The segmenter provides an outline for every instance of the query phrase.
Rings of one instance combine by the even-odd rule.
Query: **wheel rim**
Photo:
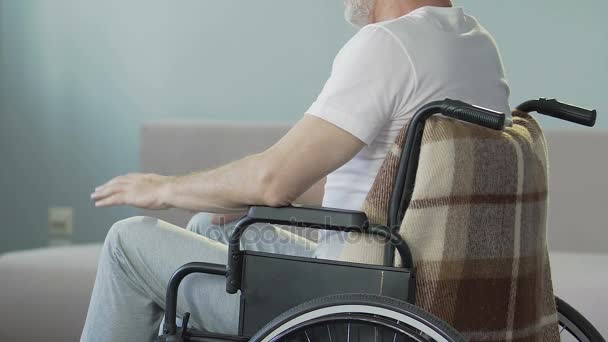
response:
[[[401,324],[401,322],[375,316],[356,314],[345,314],[343,315],[323,317],[294,326],[273,338],[271,342],[288,341],[301,337],[305,341],[313,342],[312,333],[320,334],[324,341],[334,342],[344,340],[338,337],[336,330],[346,330],[346,341],[357,341],[354,333],[351,334],[350,331],[365,326],[370,333],[373,329],[376,341],[387,341],[387,336],[389,341],[400,341],[407,337],[410,341],[423,342],[427,342],[432,341],[426,335],[407,326]]]
[[[428,322],[421,318],[400,313],[380,307],[359,305],[338,305],[314,310],[291,320],[280,326],[262,340],[264,342],[302,341],[307,342],[317,342],[306,329],[312,329],[312,326],[319,327],[324,324],[328,325],[328,321],[340,320],[341,325],[330,326],[330,328],[338,328],[343,329],[346,324],[346,338],[339,341],[333,338],[330,331],[322,341],[335,342],[357,342],[354,330],[351,335],[351,327],[362,325],[380,330],[382,339],[375,338],[376,341],[390,341],[394,342],[410,340],[421,342],[439,341],[444,342],[449,341],[441,332],[430,328]],[[390,330],[394,336],[391,340],[384,337]],[[368,342],[369,338],[364,340]]]
[[[573,322],[561,313],[558,312],[559,323],[560,331],[560,340],[563,342],[570,342],[574,341],[585,342],[590,342],[590,340],[582,330]]]

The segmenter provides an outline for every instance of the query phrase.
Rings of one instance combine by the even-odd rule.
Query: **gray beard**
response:
[[[369,17],[374,6],[375,0],[345,0],[346,9],[345,10],[345,17],[346,21],[357,28],[360,28],[368,24],[369,24]]]

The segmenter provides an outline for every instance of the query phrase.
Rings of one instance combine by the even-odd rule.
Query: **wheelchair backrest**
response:
[[[417,305],[443,319],[472,340],[502,340],[507,336],[535,339],[551,336],[558,339],[557,322],[546,240],[546,221],[548,188],[547,179],[548,166],[546,144],[542,131],[536,121],[526,113],[514,111],[513,126],[502,131],[495,131],[436,115],[427,121],[422,137],[417,170],[409,204],[398,229],[411,248],[417,270],[416,291]],[[373,224],[387,224],[392,189],[406,132],[405,127],[386,158],[362,208]],[[340,260],[382,265],[385,246],[377,242],[364,239],[348,239],[359,243],[345,246]],[[401,261],[396,256],[394,264],[399,265]]]

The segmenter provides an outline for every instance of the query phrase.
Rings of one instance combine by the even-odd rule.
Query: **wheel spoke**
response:
[[[308,331],[303,332],[305,333],[306,338],[308,342],[312,342],[311,341],[307,332]]]
[[[350,333],[351,323],[349,320],[348,324],[347,333],[347,342],[350,342]]]
[[[396,342],[397,340],[397,333],[394,334],[393,342]],[[400,324],[400,321],[397,321],[397,324]]]
[[[332,336],[331,334],[331,330],[329,326],[330,325],[327,325],[327,329],[329,337],[329,342],[333,342]]]

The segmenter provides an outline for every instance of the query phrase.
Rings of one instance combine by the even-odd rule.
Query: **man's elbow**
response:
[[[292,204],[299,195],[292,193],[291,187],[284,182],[279,175],[271,170],[267,170],[264,174],[260,183],[259,183],[261,187],[260,192],[262,195],[262,199],[263,205],[274,207],[283,207]]]
[[[293,201],[289,199],[289,197],[279,192],[270,192],[269,190],[265,196],[264,203],[265,201],[264,205],[272,207],[283,207],[291,205]]]

